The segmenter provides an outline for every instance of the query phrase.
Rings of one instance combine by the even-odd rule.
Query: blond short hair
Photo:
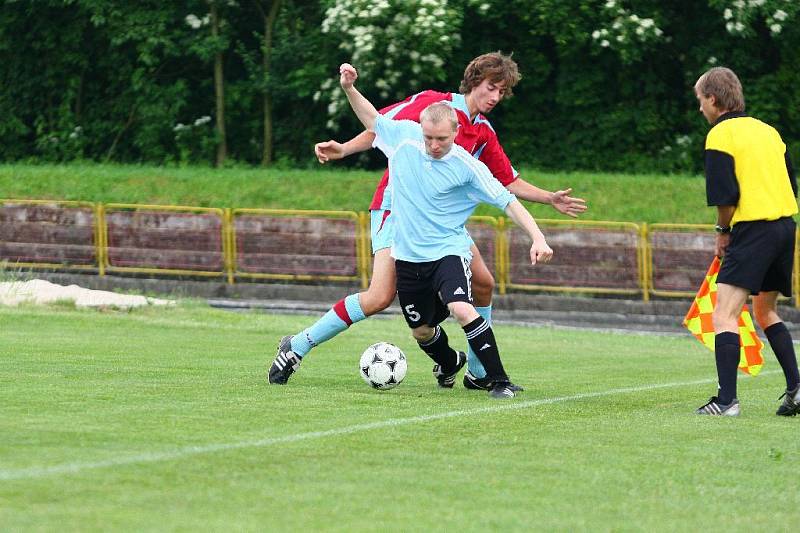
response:
[[[438,102],[428,105],[420,114],[420,122],[429,121],[435,124],[439,123],[444,120],[449,121],[454,132],[458,126],[458,118],[455,109],[447,103],[442,102]]]
[[[736,74],[730,69],[725,67],[715,67],[705,72],[697,81],[695,85],[696,91],[706,97],[715,96],[715,107],[718,109],[733,112],[745,112],[745,101],[742,86],[740,81]]]

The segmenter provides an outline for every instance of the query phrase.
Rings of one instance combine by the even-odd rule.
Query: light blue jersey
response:
[[[472,242],[464,226],[469,217],[479,203],[487,203],[504,210],[515,197],[496,180],[486,166],[454,143],[450,152],[437,160],[426,153],[420,124],[410,120],[394,120],[378,115],[375,126],[376,138],[373,145],[385,153],[389,161],[389,186],[392,200],[391,209],[395,232],[391,255],[396,259],[417,263],[437,260],[449,255],[456,255],[471,260],[470,246]]]

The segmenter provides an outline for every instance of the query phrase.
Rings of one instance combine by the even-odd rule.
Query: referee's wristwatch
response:
[[[716,233],[721,234],[728,234],[732,231],[730,226],[722,226],[718,224],[716,226],[715,224],[715,229]]]

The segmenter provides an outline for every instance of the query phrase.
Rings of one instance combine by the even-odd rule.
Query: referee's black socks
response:
[[[484,318],[479,317],[462,328],[465,333],[469,344],[486,371],[486,377],[494,381],[507,381],[508,377],[503,367],[495,339],[492,328]]]
[[[444,369],[450,370],[454,368],[458,362],[457,358],[457,354],[449,345],[448,337],[446,333],[438,324],[435,329],[433,337],[427,341],[423,342],[418,341],[418,345],[427,355]]]
[[[798,372],[798,366],[795,352],[791,336],[788,330],[783,322],[777,322],[764,330],[770,345],[784,373],[787,385],[787,390],[794,390],[800,382],[800,376]]]
[[[719,384],[718,399],[719,403],[725,405],[730,403],[736,397],[737,389],[737,371],[740,358],[740,337],[738,333],[730,332],[722,332],[715,335],[715,355]]]

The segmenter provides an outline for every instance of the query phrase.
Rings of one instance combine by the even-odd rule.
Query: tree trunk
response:
[[[133,124],[135,122],[138,103],[134,103],[130,110],[127,121],[118,132],[108,150],[104,159],[105,164],[112,160],[111,159],[119,142],[124,134]]]
[[[273,0],[270,4],[268,12],[265,12],[261,5],[260,1],[257,2],[258,7],[264,19],[264,28],[262,58],[263,74],[265,80],[269,80],[270,75],[273,29],[282,0]],[[273,160],[273,135],[272,112],[273,105],[270,85],[268,82],[264,88],[262,100],[263,102],[263,131],[262,166],[269,166]]]
[[[216,106],[216,127],[219,138],[216,154],[216,166],[219,167],[224,164],[227,154],[227,145],[225,125],[225,105],[224,86],[223,63],[223,54],[220,49],[215,53],[214,68],[214,82]],[[220,26],[218,12],[216,3],[212,0],[210,3],[211,25],[212,34],[216,41],[218,39]]]

